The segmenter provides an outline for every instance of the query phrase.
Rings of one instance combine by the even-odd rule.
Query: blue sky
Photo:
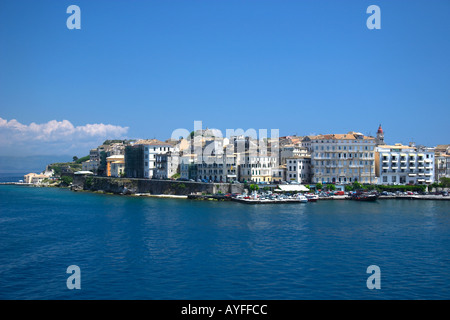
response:
[[[69,153],[83,155],[107,137],[146,138],[167,139],[176,127],[192,130],[194,120],[201,120],[204,127],[227,129],[279,129],[281,135],[359,132],[375,135],[378,125],[382,123],[387,143],[412,141],[431,146],[450,142],[449,118],[450,86],[450,1],[308,0],[268,0],[76,1],[45,1],[1,0],[0,5],[0,133],[0,155]],[[70,30],[66,28],[67,6],[75,4],[81,8],[81,30]],[[368,30],[366,8],[373,3],[381,8],[381,30]]]

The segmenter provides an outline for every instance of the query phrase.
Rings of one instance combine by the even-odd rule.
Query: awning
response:
[[[424,157],[424,154],[418,154],[419,157]]]
[[[278,188],[273,191],[286,192],[305,192],[310,190],[303,185],[278,185]]]

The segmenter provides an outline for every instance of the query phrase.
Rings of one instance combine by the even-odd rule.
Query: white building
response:
[[[247,152],[241,156],[239,163],[241,163],[239,167],[239,179],[242,183],[244,181],[260,183],[260,182],[271,183],[273,178],[273,169],[279,169],[278,154],[272,155],[271,153],[259,154],[251,152]]]
[[[179,170],[179,157],[178,153],[167,152],[160,154],[154,154],[155,158],[155,168],[153,172],[153,178],[160,179],[165,179],[172,178]]]
[[[444,177],[449,178],[450,178],[450,145],[438,145],[435,149],[435,180],[436,182],[440,182],[440,178]]]
[[[144,145],[144,178],[152,178],[157,169],[156,165],[157,159],[157,155],[166,154],[170,152],[172,153],[176,151],[176,149],[174,145],[154,139],[149,140],[140,140],[133,144],[136,145]],[[162,173],[160,169],[160,176]]]
[[[366,136],[360,133],[354,132],[350,132],[346,134],[333,134],[321,135],[309,137],[311,145],[311,166],[313,178],[311,182],[316,183],[350,184],[354,182],[367,183],[371,184],[376,183],[374,156],[376,143],[374,137]]]
[[[82,163],[82,171],[86,171],[97,172],[97,170],[99,166],[100,161],[98,160],[88,160],[83,162]]]
[[[311,156],[294,156],[292,157],[286,158],[286,181],[301,183],[311,183]]]
[[[376,150],[376,174],[379,178],[378,183],[381,184],[393,185],[414,184],[431,184],[434,180],[434,150],[425,148],[421,149],[410,146],[405,146],[401,144],[397,144],[393,145],[386,145],[378,146]]]
[[[217,155],[213,156],[203,157],[202,162],[197,164],[197,178],[214,182],[229,182],[237,180],[238,167],[236,154],[229,154],[224,153]]]

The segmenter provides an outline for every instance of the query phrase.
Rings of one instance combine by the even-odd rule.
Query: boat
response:
[[[303,203],[309,202],[308,201],[308,200],[306,196],[302,194],[300,194],[296,196],[296,200],[298,200]]]
[[[319,196],[315,194],[307,194],[305,195],[309,203],[310,202],[316,202],[318,200]]]
[[[379,195],[376,193],[372,193],[362,192],[360,193],[356,193],[351,196],[352,201],[353,200],[362,201],[375,201],[377,200]]]

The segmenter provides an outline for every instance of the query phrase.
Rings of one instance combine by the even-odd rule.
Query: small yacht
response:
[[[307,198],[309,202],[316,202],[318,200],[319,196],[316,194],[306,194],[306,198]]]
[[[302,194],[298,194],[296,198],[298,200],[303,203],[309,202],[308,201],[308,199]]]

